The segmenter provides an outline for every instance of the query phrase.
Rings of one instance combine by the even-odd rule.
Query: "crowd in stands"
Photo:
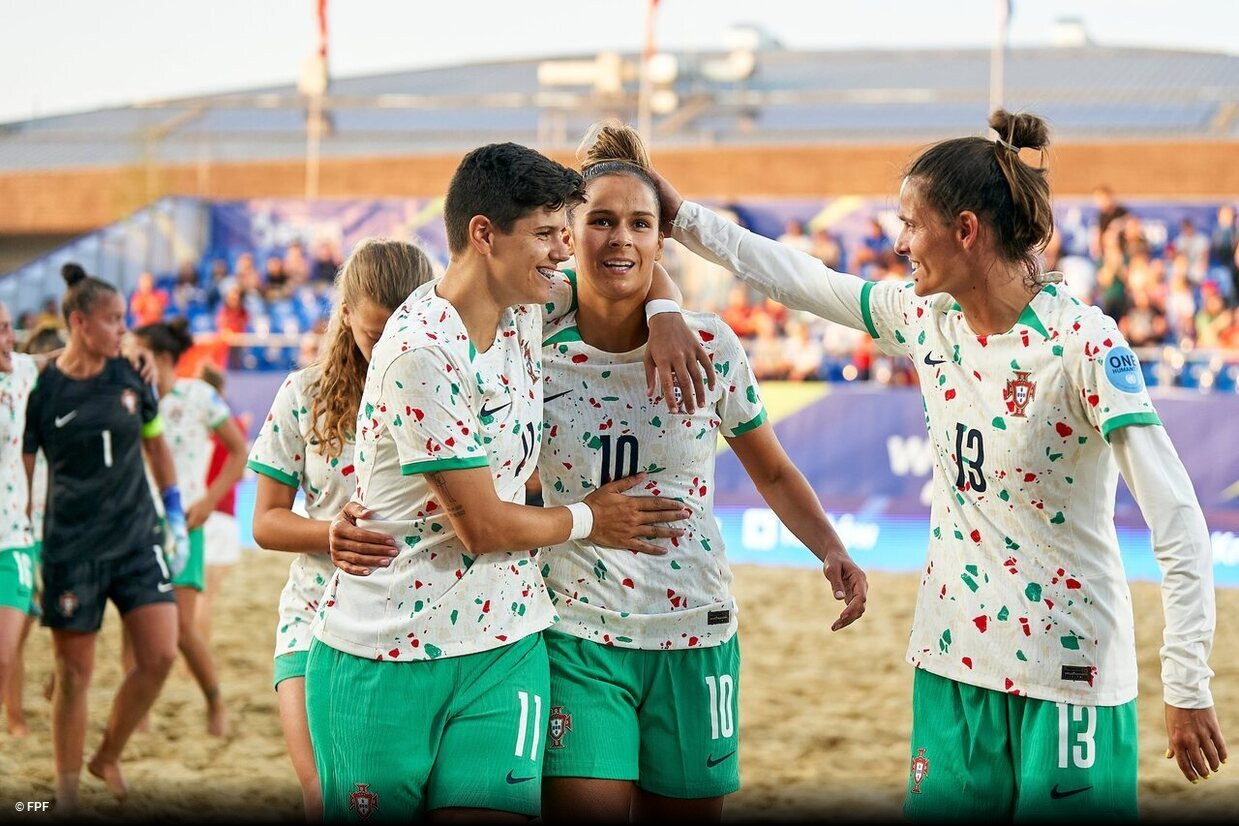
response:
[[[1089,230],[1088,250],[1066,250],[1057,233],[1044,254],[1045,268],[1064,272],[1066,286],[1080,301],[1097,305],[1118,321],[1121,331],[1134,348],[1178,347],[1181,351],[1204,350],[1224,353],[1228,362],[1239,363],[1239,225],[1233,205],[1220,206],[1212,227],[1204,228],[1185,218],[1171,234],[1158,231],[1156,244],[1136,211],[1123,205],[1104,186],[1095,193],[1096,216]],[[143,274],[129,299],[130,323],[138,326],[174,316],[186,316],[195,334],[245,342],[231,350],[229,367],[245,369],[289,369],[312,359],[330,310],[332,281],[343,257],[338,244],[316,242],[312,251],[296,240],[278,254],[267,254],[260,267],[253,251],[206,256],[202,273],[195,262],[185,261],[175,275]],[[914,381],[911,366],[879,355],[867,336],[763,298],[714,265],[671,251],[666,265],[682,286],[688,308],[717,312],[744,341],[758,379],[827,380],[874,379],[891,384]],[[826,266],[874,281],[910,278],[908,263],[895,253],[891,235],[875,217],[856,243],[849,244],[828,230],[789,219],[779,240],[822,260]],[[39,314],[28,313],[18,321],[26,329],[62,323],[53,298]],[[253,338],[282,333],[280,346],[258,346]]]

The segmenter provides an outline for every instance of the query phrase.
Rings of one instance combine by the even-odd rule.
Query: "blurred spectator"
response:
[[[1129,294],[1130,306],[1119,321],[1119,329],[1132,347],[1146,347],[1160,344],[1166,339],[1168,327],[1164,312],[1154,303],[1150,290],[1143,286],[1133,288]]]
[[[311,270],[311,277],[313,281],[318,282],[332,283],[342,262],[339,252],[331,242],[322,240],[316,243],[313,264]]]
[[[1200,284],[1204,279],[1208,269],[1210,246],[1210,239],[1197,231],[1193,222],[1190,218],[1186,218],[1181,221],[1179,235],[1173,240],[1173,254],[1187,256],[1189,277],[1193,283]]]
[[[221,332],[242,333],[246,332],[249,322],[249,315],[242,301],[242,292],[240,286],[234,286],[227,291],[216,317],[216,328]]]
[[[1098,211],[1097,222],[1090,235],[1090,251],[1094,259],[1100,261],[1103,256],[1103,247],[1102,240],[1113,221],[1129,214],[1129,210],[1115,200],[1113,193],[1107,185],[1101,185],[1094,190],[1093,199]]]
[[[811,251],[812,244],[810,238],[805,234],[803,225],[796,219],[793,218],[786,221],[784,233],[778,237],[778,241],[799,250],[807,253]]]
[[[1210,245],[1210,274],[1230,298],[1232,304],[1239,303],[1239,226],[1236,221],[1236,211],[1233,205],[1225,204],[1217,210],[1217,225],[1212,233]]]
[[[1105,314],[1115,319],[1121,318],[1127,307],[1125,260],[1116,231],[1111,230],[1104,235],[1101,261],[1096,273],[1097,293],[1097,303]]]
[[[869,223],[866,234],[862,239],[861,244],[850,257],[853,268],[857,270],[857,274],[863,277],[873,279],[873,265],[881,265],[885,255],[893,252],[893,245],[886,235],[878,218],[872,218]]]
[[[212,310],[216,309],[223,300],[224,295],[234,282],[229,272],[227,261],[222,258],[217,258],[212,261],[208,283],[206,287],[208,305]]]
[[[191,304],[201,304],[205,299],[205,294],[199,285],[199,280],[196,268],[192,261],[187,260],[182,262],[178,271],[177,279],[170,295],[170,304],[179,314],[186,314]]]
[[[161,321],[168,304],[168,296],[166,292],[155,288],[153,276],[148,272],[144,272],[139,275],[137,286],[131,295],[129,309],[136,327],[143,326]]]
[[[809,252],[815,257],[822,261],[825,266],[833,270],[843,271],[846,266],[843,257],[842,248],[837,239],[824,228],[819,228],[813,232],[811,246]]]
[[[749,305],[746,286],[737,282],[732,287],[728,295],[728,301],[726,306],[720,314],[721,318],[742,340],[753,336],[755,332],[754,321],[754,309]]]
[[[813,337],[808,326],[800,321],[790,321],[787,326],[787,337],[785,341],[785,360],[788,371],[787,378],[797,381],[814,380],[819,378],[822,361],[825,357],[825,351],[821,343]]]
[[[287,296],[289,288],[289,277],[284,267],[284,262],[282,258],[273,255],[267,258],[265,268],[265,277],[266,283],[264,293],[266,300],[271,301]]]
[[[774,299],[766,297],[755,311],[767,317],[773,322],[776,332],[782,334],[788,318],[788,311],[786,307]]]
[[[37,324],[37,317],[33,311],[28,310],[23,312],[18,316],[16,328],[23,331],[33,330]]]
[[[1188,268],[1186,256],[1178,255],[1173,259],[1170,279],[1164,304],[1166,317],[1169,329],[1176,340],[1194,342],[1195,338],[1195,318],[1197,308],[1195,294],[1187,274]]]
[[[50,326],[60,328],[65,326],[64,319],[59,307],[58,300],[54,297],[48,297],[45,300],[40,313],[35,320],[35,327]]]
[[[292,242],[286,250],[283,260],[283,267],[291,283],[297,285],[306,283],[309,278],[309,263],[306,257],[304,243],[298,238]]]
[[[748,348],[750,361],[754,376],[758,380],[779,380],[788,378],[790,364],[786,356],[785,342],[778,336],[778,331],[772,318],[764,313],[756,313],[754,317],[755,336]]]
[[[1222,346],[1222,333],[1230,325],[1232,320],[1230,311],[1228,310],[1217,286],[1209,282],[1202,287],[1202,307],[1196,317],[1196,347],[1204,349],[1214,349]]]

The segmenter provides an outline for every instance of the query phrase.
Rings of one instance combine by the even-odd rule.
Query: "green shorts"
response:
[[[34,563],[30,547],[0,549],[0,607],[8,607],[27,614],[31,612],[32,596],[34,589]]]
[[[343,653],[315,639],[306,666],[306,700],[308,721],[322,792],[325,823],[347,820],[422,821],[429,811],[449,807],[482,808],[534,816],[540,812],[542,767],[549,692],[546,648],[540,633],[490,651],[429,661],[378,662]]]
[[[42,581],[42,540],[36,540],[29,550],[32,559],[34,571],[34,587],[29,614],[34,617],[41,617],[41,594],[43,586]]]
[[[199,527],[189,532],[189,559],[181,573],[173,578],[172,582],[175,587],[190,587],[200,592],[205,591],[205,545],[203,528]]]
[[[549,631],[545,633],[551,668],[551,704],[548,724],[545,776],[633,780],[644,790],[667,797],[687,799],[718,797],[739,790],[738,726],[739,644],[737,636],[717,647],[671,651],[618,648],[589,641],[561,632]]]
[[[308,655],[308,651],[295,651],[283,654],[275,658],[274,665],[273,688],[277,688],[282,681],[293,678],[305,678]]]
[[[1083,706],[1018,696],[965,684],[917,669],[914,677],[912,735],[908,784],[903,813],[913,820],[957,820],[1077,822],[1137,819],[1137,712],[1135,700],[1115,707]]]

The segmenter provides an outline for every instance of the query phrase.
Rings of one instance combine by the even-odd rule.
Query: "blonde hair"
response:
[[[356,311],[361,301],[367,299],[392,312],[415,290],[435,277],[428,256],[412,243],[374,237],[360,242],[345,262],[335,280],[336,298],[326,336],[326,343],[316,363],[320,370],[313,393],[310,437],[317,442],[315,449],[325,457],[334,458],[340,455],[345,444],[353,439],[356,417],[364,386],[367,364],[343,316],[343,307],[347,305]]]

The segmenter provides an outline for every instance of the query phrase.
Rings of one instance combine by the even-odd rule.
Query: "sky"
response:
[[[303,59],[317,46],[316,0],[0,0],[0,122],[151,100],[296,82]],[[591,53],[600,50],[639,51],[643,40],[645,0],[579,0],[563,6],[513,0],[427,2],[423,0],[329,0],[331,75],[342,77],[487,60]],[[988,47],[994,38],[996,0],[661,0],[656,17],[658,46],[669,49],[708,50],[722,49],[727,31],[734,25],[755,22],[790,49]],[[1110,46],[1136,46],[1239,53],[1239,0],[1014,0],[1009,39],[1013,46],[1049,45],[1057,18],[1079,17],[1095,43]]]

